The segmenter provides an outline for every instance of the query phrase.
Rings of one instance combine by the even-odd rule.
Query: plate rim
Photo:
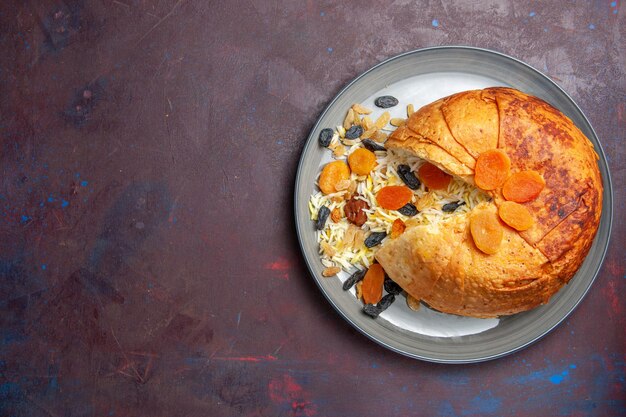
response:
[[[532,345],[550,333],[571,315],[585,298],[600,272],[610,245],[613,225],[613,214],[614,192],[610,169],[604,150],[596,132],[588,118],[579,106],[568,93],[547,75],[530,65],[514,57],[500,52],[478,47],[458,45],[447,45],[421,48],[395,55],[382,61],[361,73],[340,89],[317,117],[316,121],[306,138],[304,146],[301,151],[296,174],[293,202],[294,206],[294,220],[300,250],[310,275],[323,295],[339,315],[362,334],[379,345],[407,357],[433,363],[454,364],[463,364],[483,362],[496,359],[513,354]],[[598,266],[580,296],[566,313],[552,325],[541,332],[536,336],[518,346],[499,353],[485,356],[462,359],[445,359],[421,355],[405,351],[376,338],[351,319],[336,303],[330,295],[320,284],[304,251],[302,231],[300,227],[300,216],[297,209],[298,198],[304,161],[304,156],[315,141],[314,134],[323,118],[340,98],[359,80],[380,67],[387,65],[406,56],[436,51],[448,51],[452,50],[463,50],[494,55],[502,59],[510,60],[526,68],[540,76],[566,97],[587,124],[598,145],[596,151],[606,166],[606,177],[607,189],[610,199],[610,204],[603,202],[601,217],[608,216],[607,241],[601,249]]]

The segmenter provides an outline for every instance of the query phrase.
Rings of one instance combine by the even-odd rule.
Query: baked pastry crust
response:
[[[420,109],[409,118],[405,127],[396,129],[384,146],[391,152],[415,155],[472,184],[476,157],[488,149],[500,148],[511,158],[511,173],[532,169],[544,177],[546,185],[537,199],[524,204],[535,219],[535,225],[522,233],[506,227],[502,244],[497,254],[487,255],[476,248],[469,232],[469,214],[455,215],[434,225],[410,227],[398,238],[387,241],[377,252],[376,257],[390,277],[414,297],[443,312],[474,317],[492,317],[525,311],[544,303],[574,276],[588,253],[598,228],[602,209],[602,182],[597,163],[598,157],[591,143],[569,118],[543,100],[510,88],[496,87],[463,92],[436,101]],[[476,206],[473,210],[495,210],[504,200],[500,190],[489,191],[493,201]]]

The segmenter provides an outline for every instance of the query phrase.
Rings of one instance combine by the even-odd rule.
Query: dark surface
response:
[[[624,206],[626,117],[625,59],[626,19],[622,2],[522,2],[504,1],[415,3],[410,1],[341,2],[157,0],[43,1],[3,1],[0,6],[0,157],[2,173],[0,195],[0,416],[370,416],[403,415],[481,416],[512,415],[625,416],[625,367],[626,226],[619,209]],[[616,215],[608,257],[590,293],[566,322],[534,346],[498,361],[466,366],[443,366],[408,359],[377,346],[341,320],[313,283],[300,254],[293,225],[292,200],[295,171],[304,140],[320,112],[342,86],[363,71],[392,55],[421,47],[453,44],[471,45],[501,51],[533,65],[559,83],[581,107],[594,126],[608,156],[616,192]]]

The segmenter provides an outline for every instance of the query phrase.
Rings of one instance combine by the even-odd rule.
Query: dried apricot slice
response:
[[[407,186],[387,186],[380,189],[376,195],[376,200],[379,206],[385,209],[392,210],[397,210],[412,200],[413,193]]]
[[[478,187],[484,190],[493,190],[501,186],[506,180],[509,175],[510,167],[511,163],[509,157],[502,151],[498,149],[493,149],[482,153],[477,157],[475,168],[475,182]]]
[[[367,304],[374,304],[379,302],[382,296],[385,272],[380,264],[373,264],[368,270],[362,281],[361,290],[363,301]]]
[[[524,206],[512,201],[505,201],[500,206],[498,212],[500,218],[509,226],[519,231],[523,231],[529,229],[534,224],[534,220],[528,209]]]
[[[421,181],[425,184],[425,186],[432,190],[436,190],[447,189],[452,177],[434,165],[430,163],[426,162],[419,168],[418,172],[418,176]]]
[[[342,161],[333,161],[324,166],[321,172],[318,183],[321,191],[325,194],[330,194],[336,192],[335,186],[340,181],[350,179],[350,170],[347,164]]]
[[[506,181],[503,186],[502,192],[506,200],[522,203],[528,202],[533,200],[538,196],[545,186],[545,181],[538,172],[529,170],[518,172],[510,176]]]
[[[374,153],[364,148],[359,148],[354,151],[348,156],[348,163],[352,171],[358,175],[365,175],[369,174],[371,170],[375,167],[376,163],[376,157]]]
[[[405,223],[400,219],[396,219],[393,223],[392,225],[391,232],[391,238],[395,238],[399,236],[405,231],[406,227]]]
[[[503,236],[503,227],[499,221],[496,213],[486,209],[478,209],[473,212],[470,221],[470,231],[473,239],[478,249],[487,254],[493,254],[497,252],[500,246]]]

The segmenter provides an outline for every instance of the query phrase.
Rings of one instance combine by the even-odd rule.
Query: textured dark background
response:
[[[0,7],[0,357],[0,416],[397,416],[420,415],[463,416],[614,416],[626,414],[625,362],[626,226],[620,210],[625,204],[626,58],[626,5],[621,1],[427,1],[317,1],[103,0],[2,0]],[[306,137],[318,115],[341,87],[366,69],[395,54],[422,47],[452,44],[479,46],[509,54],[538,68],[560,84],[584,110],[595,128],[609,159],[616,192],[612,245],[598,279],[581,305],[558,329],[528,349],[497,361],[467,366],[436,365],[405,358],[377,346],[341,320],[315,286],[306,269],[297,244],[292,211],[293,184],[298,159]]]

